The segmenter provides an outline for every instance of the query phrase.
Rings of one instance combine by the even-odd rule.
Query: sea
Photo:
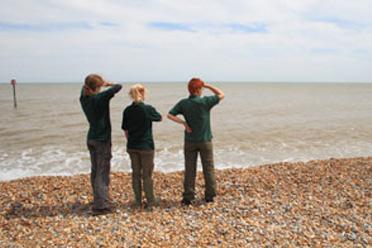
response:
[[[319,159],[372,156],[372,84],[344,83],[247,83],[223,82],[214,84],[225,92],[225,99],[212,109],[211,116],[215,161],[216,169],[247,167],[279,162],[305,161]],[[17,109],[13,105],[13,93],[11,84],[0,84],[0,182],[25,177],[47,175],[72,175],[90,172],[90,161],[86,141],[88,123],[81,109],[79,98],[82,84],[77,83],[20,83],[16,85]],[[188,96],[186,83],[176,82],[158,83],[143,83],[148,90],[147,103],[155,107],[164,117],[162,122],[152,124],[155,143],[155,171],[166,172],[183,170],[183,127],[167,119],[166,114],[180,99]],[[127,94],[131,84],[124,83],[123,88],[112,100],[110,105],[112,129],[112,171],[130,172],[130,161],[126,149],[126,141],[121,126],[123,109],[132,102]],[[203,95],[211,95],[211,91],[205,90]]]

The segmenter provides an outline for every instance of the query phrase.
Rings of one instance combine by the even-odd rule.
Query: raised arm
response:
[[[184,126],[187,133],[191,133],[192,131],[192,130],[185,121],[176,116],[173,115],[169,113],[167,116],[169,119],[175,122]]]
[[[218,96],[220,101],[224,99],[224,93],[218,88],[206,83],[204,83],[203,87],[208,89],[212,91],[214,94]]]
[[[109,84],[105,86],[109,87],[107,86],[112,86],[112,88],[111,88],[114,93],[115,94],[121,90],[122,86],[123,85],[117,84],[107,83]]]
[[[118,84],[114,84],[105,82],[101,85],[104,87],[110,87],[111,85],[111,88],[102,92],[98,94],[99,97],[103,99],[109,99],[111,98],[118,92],[122,89],[122,85]]]

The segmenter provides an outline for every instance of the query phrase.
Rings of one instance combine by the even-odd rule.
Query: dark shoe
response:
[[[156,197],[152,205],[157,207],[160,206],[161,201],[160,197]]]
[[[205,202],[207,203],[211,203],[215,201],[214,200],[213,198],[205,198]]]
[[[191,201],[186,199],[182,199],[181,204],[186,206],[191,205]]]
[[[93,207],[92,211],[92,215],[95,216],[103,215],[107,214],[112,213],[112,208],[108,207],[107,208],[99,209],[94,209]]]
[[[140,202],[134,202],[131,204],[132,208],[137,209],[141,209],[142,207],[142,203]]]
[[[148,212],[152,212],[153,210],[153,206],[149,205],[147,206],[145,206],[145,210]]]
[[[156,197],[158,198],[156,198],[151,202],[149,202],[145,203],[145,209],[151,209],[151,211],[153,207],[157,207],[160,206],[160,200],[161,202],[160,198]]]

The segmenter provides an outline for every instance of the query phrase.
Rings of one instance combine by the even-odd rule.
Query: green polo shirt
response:
[[[170,114],[175,116],[179,114],[184,116],[185,120],[192,130],[191,134],[185,131],[185,141],[190,142],[204,142],[211,141],[213,136],[212,135],[210,124],[210,111],[212,107],[219,103],[219,98],[217,95],[209,96],[202,97],[194,95],[190,95],[189,97],[181,100],[169,111]]]
[[[159,112],[153,107],[142,102],[137,103],[133,102],[132,104],[125,108],[123,112],[122,127],[123,130],[128,131],[127,149],[150,150],[154,150],[154,145],[152,129],[152,121],[161,121],[161,116]]]
[[[111,127],[109,105],[109,101],[123,86],[116,84],[109,89],[94,95],[86,96],[83,94],[83,90],[81,91],[80,100],[81,105],[84,112],[89,123],[89,129],[87,137],[88,140],[111,141]]]

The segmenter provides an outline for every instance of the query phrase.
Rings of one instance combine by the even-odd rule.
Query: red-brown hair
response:
[[[198,89],[202,88],[204,86],[204,82],[201,79],[197,78],[193,78],[189,81],[188,85],[188,89],[190,94],[194,94],[196,93]]]

